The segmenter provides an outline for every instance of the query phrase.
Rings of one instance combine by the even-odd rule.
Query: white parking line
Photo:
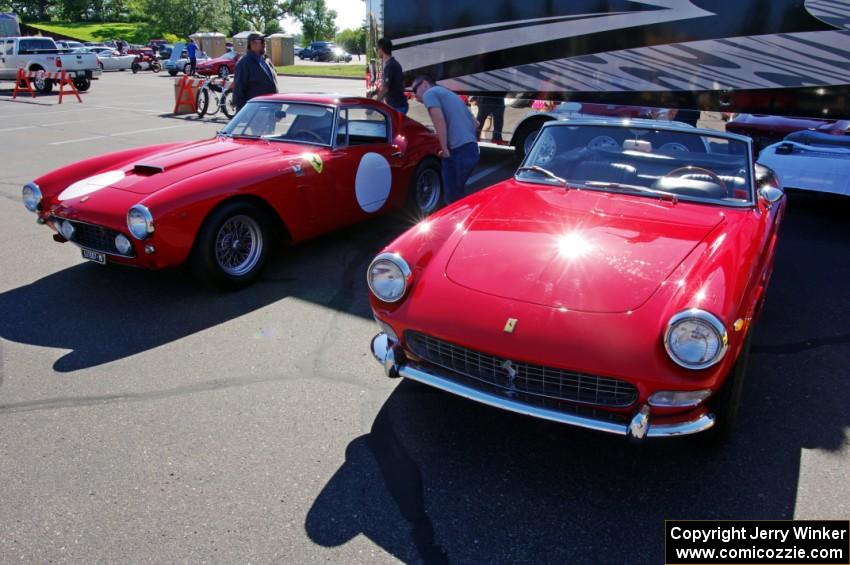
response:
[[[66,144],[75,143],[99,139],[108,137],[104,135],[99,135],[95,136],[83,138],[69,140],[57,142],[52,142],[48,145],[62,145]]]
[[[17,131],[19,130],[32,129],[36,128],[38,126],[18,126],[20,127],[16,127],[4,128],[0,129],[0,132]]]
[[[169,126],[142,129],[95,136],[48,143],[51,145],[61,145],[88,141],[110,137],[118,137],[156,131],[160,131],[180,128],[196,126],[198,123],[192,123],[188,124],[184,124]]]

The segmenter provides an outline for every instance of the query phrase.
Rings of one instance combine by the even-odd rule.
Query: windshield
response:
[[[516,177],[524,181],[554,184],[566,183],[571,186],[607,191],[628,192],[646,196],[673,195],[677,199],[738,205],[753,203],[753,192],[750,181],[750,158],[747,144],[741,141],[697,132],[675,131],[617,124],[603,125],[594,124],[586,125],[560,123],[543,129]]]
[[[335,109],[332,107],[314,104],[270,101],[252,101],[245,105],[223,130],[224,135],[236,137],[256,137],[276,141],[282,141],[322,145],[330,145],[334,121]]]

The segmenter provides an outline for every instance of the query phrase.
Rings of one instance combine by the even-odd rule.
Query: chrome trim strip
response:
[[[428,367],[409,363],[401,365],[395,365],[394,345],[384,333],[379,333],[372,340],[371,350],[376,360],[383,365],[387,375],[392,377],[398,375],[470,400],[515,413],[591,430],[626,436],[630,434],[630,425],[600,420],[584,416],[569,414],[516,401],[459,384]],[[642,437],[656,438],[688,435],[704,431],[714,426],[714,415],[705,413],[692,420],[678,423],[653,425],[649,416],[649,408],[644,411],[639,411],[636,415],[648,418],[642,431]],[[637,423],[633,418],[632,425]],[[634,439],[641,439],[635,435]]]

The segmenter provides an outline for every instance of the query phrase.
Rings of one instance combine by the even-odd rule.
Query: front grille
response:
[[[594,406],[613,407],[626,407],[634,403],[638,396],[638,391],[632,384],[618,379],[588,375],[542,366],[516,362],[465,348],[415,331],[406,331],[405,336],[406,345],[411,352],[425,361],[486,384],[497,387],[509,395],[520,394],[526,399],[533,398],[542,404],[544,398],[556,402],[565,401]]]
[[[131,257],[134,256],[132,249],[128,255],[121,254],[115,245],[115,238],[120,232],[100,226],[71,220],[67,220],[74,226],[74,234],[70,240],[84,248],[114,255]],[[59,218],[60,222],[66,219]]]

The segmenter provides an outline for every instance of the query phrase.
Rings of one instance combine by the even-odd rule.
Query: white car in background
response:
[[[131,68],[133,63],[136,59],[136,55],[123,55],[118,51],[109,47],[88,47],[77,51],[94,53],[97,55],[99,68],[104,71],[117,70],[123,71]]]

